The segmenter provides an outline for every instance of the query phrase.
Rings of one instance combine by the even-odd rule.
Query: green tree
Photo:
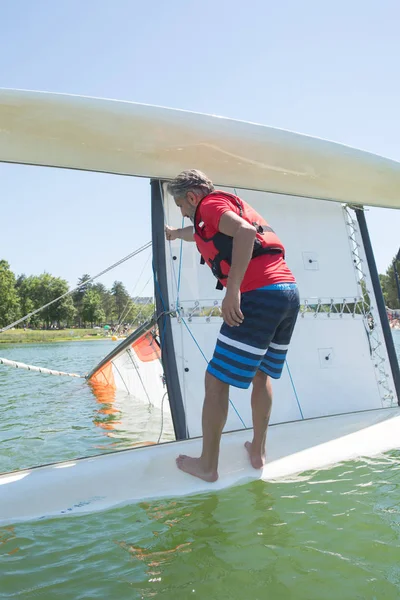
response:
[[[78,322],[78,326],[82,328],[82,323],[83,299],[85,294],[87,290],[91,289],[93,285],[89,280],[90,278],[90,274],[84,274],[78,279],[77,286],[82,286],[74,292],[72,296],[74,305],[76,310],[76,315]],[[85,285],[80,285],[86,283]]]
[[[66,321],[69,317],[74,316],[75,312],[72,299],[69,295],[58,302],[52,304],[49,308],[44,310],[44,316],[48,323],[56,323],[60,326],[61,322]],[[44,279],[42,285],[46,296],[52,300],[68,292],[69,287],[68,282],[60,278],[46,274],[39,277]]]
[[[114,297],[110,291],[101,283],[97,283],[92,286],[92,289],[99,293],[101,300],[101,306],[105,315],[104,322],[113,322],[116,311],[115,306],[115,301]]]
[[[102,310],[101,298],[100,294],[96,290],[88,289],[85,293],[83,300],[82,315],[84,322],[90,322],[93,327],[93,323],[101,323],[105,321],[105,314],[103,308]]]
[[[115,281],[112,287],[111,292],[113,296],[115,304],[116,317],[119,323],[120,319],[121,321],[121,316],[125,314],[132,309],[133,302],[128,293],[123,283],[119,281]]]
[[[72,296],[70,295],[64,298],[58,303],[53,306],[57,307],[57,317],[56,319],[59,326],[64,323],[68,326],[73,323],[77,312],[73,302]]]
[[[21,313],[25,316],[37,308],[39,308],[38,302],[35,302],[34,291],[35,286],[34,281],[34,276],[26,277],[24,274],[19,276],[16,283],[16,287],[19,298],[21,309]],[[39,326],[41,321],[41,317],[40,313],[30,318],[28,322],[31,325],[35,327]]]
[[[400,259],[394,257],[385,274],[379,275],[381,285],[386,306],[392,309],[400,309],[400,301],[398,295],[398,291],[396,279],[394,270],[394,266],[396,266],[397,271],[400,275]]]
[[[18,290],[24,314],[40,308],[64,294],[68,291],[68,282],[62,279],[46,273],[37,276],[31,276],[21,279]],[[70,321],[75,316],[75,309],[71,297],[67,297],[53,304],[31,318],[31,323],[35,326],[39,326],[44,323],[48,328],[52,323],[56,323],[60,326],[61,322]]]
[[[18,276],[16,280],[15,286],[17,290],[20,288],[23,282],[26,278],[26,275],[24,274],[22,274]]]
[[[9,263],[4,260],[0,260],[0,327],[4,327],[8,325],[19,318],[20,314],[20,305],[16,287],[16,281],[14,273],[10,269]]]

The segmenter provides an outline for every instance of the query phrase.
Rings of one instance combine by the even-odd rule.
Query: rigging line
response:
[[[142,377],[140,373],[139,368],[136,364],[132,355],[132,351],[129,347],[127,353],[137,374],[141,384],[147,397],[149,403],[152,407],[152,403],[148,393]],[[128,393],[129,395],[129,390]]]
[[[140,318],[142,318],[144,311],[145,307],[152,303],[153,301],[153,297],[149,297],[145,303],[141,305],[142,307],[138,313],[136,317],[136,326],[138,323]],[[146,286],[147,286],[150,281],[150,280],[152,277],[152,275],[151,275],[143,288],[144,290]],[[133,305],[128,312],[127,315],[133,309]],[[139,296],[135,297],[138,298]]]
[[[77,394],[81,394],[83,389],[87,387],[87,382],[85,381],[81,381],[79,386],[75,386],[77,387],[71,391],[71,389],[69,386],[68,393],[68,401],[70,401],[72,397],[73,399]],[[57,387],[60,391],[60,385],[67,385],[71,386],[69,381],[68,384],[66,380],[61,380],[59,379],[56,384],[48,385],[46,387],[46,392],[52,390]],[[60,382],[63,381],[63,383]]]
[[[136,322],[138,323],[140,318],[141,319],[144,315],[144,310],[146,306],[153,303],[154,299],[153,297],[149,297],[147,301],[143,304],[141,309],[137,315],[136,318]],[[151,275],[146,285],[148,284],[152,276]],[[153,313],[154,315],[154,311],[153,309]]]
[[[121,316],[116,328],[116,332],[118,333],[120,327],[123,321],[123,319],[125,319],[132,309],[132,306],[128,306],[130,305],[130,299],[134,300],[133,295],[139,282],[142,275],[151,257],[151,252],[150,252],[148,257],[138,278],[137,279],[129,298],[123,311],[122,312]],[[141,294],[148,283],[149,279],[142,289],[140,293]],[[137,298],[138,296],[134,297]]]
[[[20,319],[12,323],[5,327],[0,329],[0,334],[23,322],[32,316],[43,310],[53,304],[70,295],[89,282],[94,280],[108,272],[151,246],[152,242],[150,241],[144,245],[122,259],[121,259],[109,267],[93,277],[89,278],[73,289],[63,294],[57,298],[48,303],[41,307],[29,313]]]
[[[185,320],[181,315],[180,317],[181,319],[188,331],[196,345],[200,351],[204,359],[205,359],[208,365],[209,362],[193,334],[187,324]],[[245,429],[247,427],[246,426],[243,420],[235,406],[232,400],[229,397],[229,402],[240,420]]]
[[[145,308],[147,306],[153,301],[153,297],[149,297],[145,303],[140,306],[142,306],[138,313],[136,317],[136,324],[142,316]],[[123,314],[123,318],[126,319],[133,309],[135,304],[136,306],[138,304],[134,302],[141,296],[139,295],[131,299],[133,302],[129,307],[129,301],[127,304],[128,310]],[[141,294],[145,288],[146,288],[153,276],[151,274],[147,281],[144,285],[140,293]],[[117,334],[122,323],[122,317],[116,328],[116,332]]]
[[[178,285],[176,273],[174,263],[174,258],[172,253],[171,242],[170,240],[168,243],[168,245],[170,254],[171,268],[175,285],[176,290],[178,295]]]
[[[46,394],[56,388],[60,391],[61,387],[59,386],[67,385],[69,386],[68,391],[68,396],[67,401],[69,402],[72,398],[75,399],[76,394],[82,394],[82,392],[87,385],[87,381],[81,381],[78,386],[74,389],[70,387],[71,385],[71,380],[67,381],[64,379],[57,378],[57,382],[51,385],[47,383],[43,393]]]
[[[297,404],[302,418],[304,421],[304,416],[301,407],[297,392],[292,376],[287,360],[285,360],[285,362],[288,372],[289,376],[293,389],[296,398]]]
[[[153,302],[154,298],[154,293],[153,296],[149,296],[147,300],[143,305],[136,318],[137,319],[142,316],[142,313],[144,309],[144,307]],[[149,283],[153,276],[151,273],[150,276],[142,288],[139,295],[133,298],[134,301],[138,299],[141,295]]]
[[[157,444],[159,444],[162,436],[164,425],[164,419],[163,408],[165,397],[167,396],[167,392],[165,392],[162,398],[161,405],[161,427],[159,437],[157,441]]]
[[[180,244],[180,254],[178,270],[178,277],[177,290],[176,309],[179,310],[179,301],[180,287],[181,281],[182,261],[182,255],[183,239],[181,239]],[[184,217],[182,217],[182,231],[183,229],[184,221]]]
[[[116,370],[120,377],[125,387],[128,394],[129,396],[129,389],[118,367],[114,361],[112,360],[110,361],[112,365]]]

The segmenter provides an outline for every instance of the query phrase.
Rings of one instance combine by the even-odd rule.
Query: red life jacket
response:
[[[205,237],[205,224],[201,221],[199,208],[204,200],[214,195],[223,196],[232,203],[232,210],[239,209],[239,216],[256,228],[256,237],[254,241],[254,246],[251,260],[265,254],[285,254],[285,250],[283,244],[273,230],[268,224],[252,207],[235,195],[225,192],[217,191],[209,194],[203,198],[197,206],[194,221],[194,238],[198,249],[202,257],[201,264],[207,263],[210,267],[215,277],[219,280],[216,286],[218,290],[223,288],[221,281],[225,280],[228,276],[232,258],[233,238],[220,232],[209,238]]]

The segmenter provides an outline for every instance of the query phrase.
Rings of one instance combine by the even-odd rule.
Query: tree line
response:
[[[28,323],[33,328],[48,328],[54,325],[58,327],[81,327],[107,324],[112,325],[120,323],[140,324],[153,314],[154,307],[152,303],[144,304],[130,297],[122,282],[116,280],[109,290],[102,283],[90,283],[90,275],[85,274],[77,281],[77,286],[83,284],[78,290],[31,317]],[[46,273],[29,276],[23,275],[15,276],[6,260],[0,260],[0,327],[4,327],[66,293],[69,287],[66,280]],[[394,257],[385,274],[379,275],[386,306],[392,309],[400,309],[400,305],[395,270],[400,274],[400,261],[399,256]]]
[[[397,279],[400,274],[400,250],[396,257],[394,257],[385,273],[379,275],[381,285],[386,306],[391,309],[400,309],[399,286]]]
[[[112,326],[120,323],[139,324],[143,322],[153,314],[154,308],[153,303],[144,303],[142,299],[135,299],[131,298],[122,282],[116,280],[109,290],[101,283],[90,283],[90,275],[85,274],[77,281],[77,286],[84,284],[76,291],[29,318],[24,324],[32,328],[73,327],[101,326],[107,324]],[[5,260],[0,260],[0,327],[4,327],[66,293],[69,288],[67,281],[61,278],[46,273],[28,276],[24,274],[17,276],[11,271],[9,263]]]

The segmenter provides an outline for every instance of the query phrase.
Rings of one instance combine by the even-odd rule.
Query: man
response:
[[[191,219],[193,225],[179,230],[165,226],[166,240],[182,239],[195,242],[204,262],[211,268],[220,288],[225,287],[226,291],[221,308],[224,322],[218,337],[213,357],[207,368],[205,379],[205,397],[202,416],[203,446],[201,457],[197,458],[180,455],[176,462],[180,469],[211,483],[218,479],[218,460],[221,435],[227,418],[230,385],[244,389],[253,384],[251,399],[254,434],[252,442],[245,443],[252,466],[257,469],[262,468],[265,462],[266,435],[272,404],[271,379],[280,377],[300,306],[298,289],[295,280],[284,259],[284,247],[275,232],[252,207],[235,195],[215,190],[212,183],[205,174],[194,169],[180,173],[167,187],[183,216]]]

